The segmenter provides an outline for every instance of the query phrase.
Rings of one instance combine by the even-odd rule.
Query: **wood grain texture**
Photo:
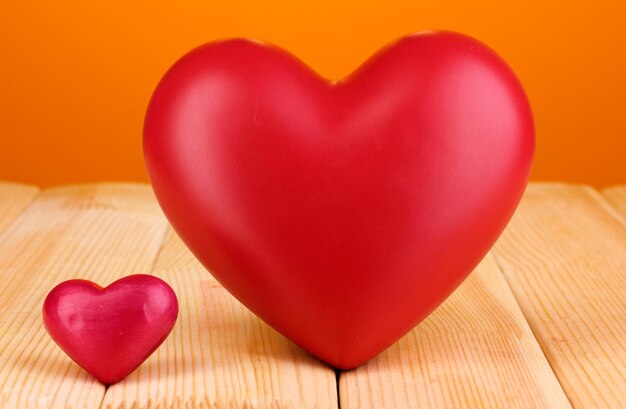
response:
[[[32,203],[0,236],[0,375],[0,408],[98,408],[103,400],[105,388],[70,360],[54,343],[46,333],[42,323],[41,308],[45,295],[58,283],[71,278],[86,278],[105,285],[118,278],[133,273],[150,273],[167,225],[147,185],[100,184],[63,187],[44,191]]]
[[[173,408],[308,408],[325,409],[337,407],[335,371],[318,361],[270,328],[233,298],[196,260],[174,233],[170,232],[162,248],[153,273],[171,284],[179,297],[180,309],[178,321],[173,331],[164,344],[145,364],[123,381],[110,387],[106,392],[103,407],[108,409]]]
[[[616,211],[623,222],[626,223],[626,185],[621,186],[615,186],[604,190],[603,194],[605,198],[609,203]]]
[[[0,182],[0,233],[5,230],[8,226],[28,205],[35,197],[39,193],[39,189],[35,186],[11,183]]]
[[[569,403],[494,261],[489,254],[470,276],[439,308],[417,327],[386,351],[363,366],[340,375],[339,382],[340,405],[342,409],[455,408],[570,408]]]
[[[515,216],[493,251],[531,327],[561,384],[575,408],[618,408],[626,406],[626,229],[599,193],[588,187],[554,184],[534,184],[529,187]]]

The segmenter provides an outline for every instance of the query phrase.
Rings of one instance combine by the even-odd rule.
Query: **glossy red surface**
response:
[[[168,284],[156,277],[147,275],[131,275],[116,281],[104,289],[89,281],[83,280],[69,280],[58,285],[46,297],[43,308],[43,318],[46,329],[58,345],[79,365],[103,383],[112,384],[121,380],[146,360],[168,335],[175,323],[178,312],[178,305],[176,295]]]
[[[319,358],[339,368],[353,368],[381,352],[426,317],[463,281],[495,242],[515,210],[527,182],[534,149],[534,130],[531,110],[520,83],[502,59],[479,41],[455,33],[426,33],[405,37],[379,52],[346,79],[335,84],[320,77],[294,57],[278,48],[247,40],[231,40],[204,45],[187,54],[170,69],[156,88],[145,119],[144,152],[151,182],[163,210],[182,239],[225,288],[269,324]]]

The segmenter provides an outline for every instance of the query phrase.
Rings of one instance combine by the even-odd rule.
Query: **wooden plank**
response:
[[[340,375],[339,384],[340,405],[341,409],[454,408],[570,408],[569,403],[492,257],[488,255],[464,283],[429,317],[397,343],[365,365]]]
[[[167,408],[309,408],[324,409],[337,407],[336,379],[334,370],[315,359],[270,328],[233,298],[196,260],[174,233],[170,232],[159,256],[153,273],[170,283],[178,295],[180,306],[179,318],[173,332],[163,345],[144,365],[122,382],[112,386],[107,390],[103,407],[112,409]]]
[[[608,188],[603,191],[603,194],[605,198],[609,203],[616,211],[623,222],[626,223],[626,185],[621,186],[616,186]]]
[[[11,183],[0,182],[0,233],[5,230],[10,223],[23,211],[39,192],[39,189],[35,186]]]
[[[87,278],[104,285],[122,276],[134,273],[148,273],[153,265],[167,225],[147,185],[100,184],[64,187],[47,190],[40,194],[28,208],[0,237],[0,378],[0,408],[40,407],[53,408],[69,407],[80,408],[97,408],[101,403],[106,389],[70,360],[54,343],[46,333],[42,323],[41,308],[45,295],[56,284],[69,278]]]
[[[599,193],[588,187],[556,184],[538,184],[530,186],[514,218],[494,249],[494,253],[531,327],[561,384],[575,408],[622,408],[626,400],[626,229]]]

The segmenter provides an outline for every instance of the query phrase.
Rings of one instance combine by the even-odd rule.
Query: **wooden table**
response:
[[[626,186],[599,191],[583,186],[550,183],[530,185],[515,217],[495,247],[459,289],[425,321],[381,355],[356,370],[337,374],[264,324],[229,295],[192,256],[168,226],[147,184],[94,184],[44,188],[0,182],[0,408],[29,407],[114,408],[338,408],[346,409],[375,408],[618,408],[626,406]],[[173,286],[181,301],[180,317],[171,335],[151,358],[125,380],[108,388],[95,381],[56,347],[42,327],[41,306],[47,291],[65,279],[81,277],[105,284],[130,273],[150,273],[163,278]]]

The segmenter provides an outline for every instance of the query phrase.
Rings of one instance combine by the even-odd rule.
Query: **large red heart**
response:
[[[324,80],[298,60],[280,49],[247,40],[231,40],[204,45],[187,54],[168,71],[155,91],[147,112],[144,133],[145,159],[154,191],[171,224],[195,255],[236,298],[280,332],[321,359],[339,368],[353,368],[379,353],[421,321],[454,290],[489,250],[511,217],[527,183],[534,149],[534,130],[531,111],[521,85],[504,61],[482,43],[460,34],[439,32],[408,36],[383,49],[342,82]]]
[[[53,339],[73,360],[103,383],[112,384],[122,379],[143,362],[163,341],[171,330],[177,318],[178,306],[176,297],[170,286],[156,277],[147,275],[133,275],[121,279],[104,288],[85,280],[69,280],[58,285],[47,295],[43,308],[43,316],[45,327]]]

